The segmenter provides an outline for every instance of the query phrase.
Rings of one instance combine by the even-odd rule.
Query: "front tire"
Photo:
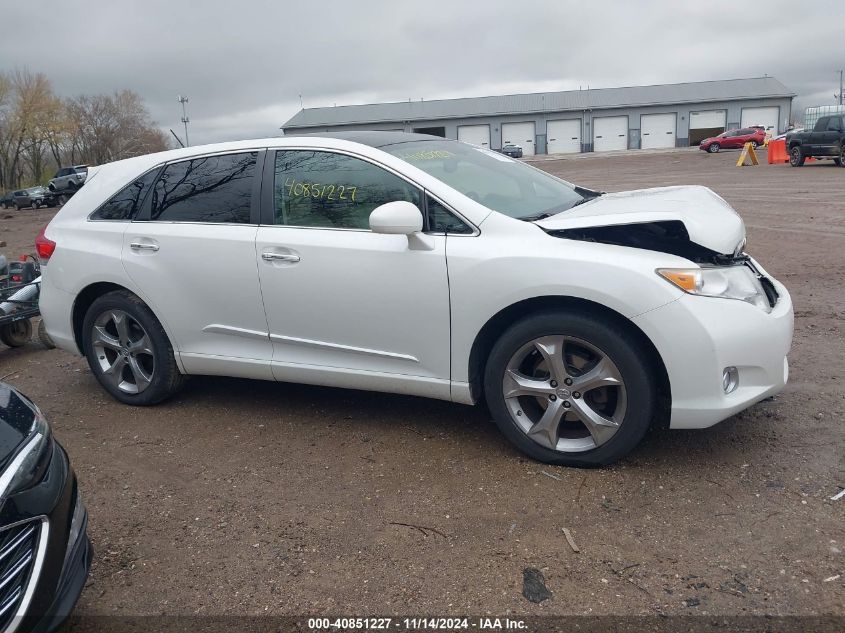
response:
[[[720,144],[718,143],[711,143],[713,144],[709,145],[707,151],[710,153],[718,153],[720,150]]]
[[[790,151],[790,165],[794,167],[800,167],[804,165],[805,161],[805,157],[800,147],[801,146],[794,146]]]
[[[658,398],[656,379],[648,351],[631,336],[624,326],[610,319],[559,311],[536,314],[519,321],[503,333],[492,349],[485,369],[484,386],[487,404],[498,427],[509,440],[530,457],[549,464],[583,467],[606,465],[625,456],[640,442],[656,414]]]
[[[44,347],[48,349],[55,349],[55,344],[52,339],[49,335],[46,330],[46,325],[43,318],[39,323],[37,330],[37,335],[39,340]]]
[[[116,399],[126,404],[141,406],[156,404],[176,393],[184,383],[184,378],[177,367],[172,346],[162,326],[150,309],[135,295],[127,291],[116,291],[103,295],[94,301],[85,316],[83,323],[83,348],[90,367],[100,384]]]

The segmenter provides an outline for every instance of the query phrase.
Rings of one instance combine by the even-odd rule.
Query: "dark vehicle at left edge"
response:
[[[52,207],[57,205],[57,200],[55,195],[45,187],[41,186],[37,186],[31,188],[14,192],[14,204],[18,210],[27,207],[31,207],[37,209],[42,206]]]
[[[86,532],[87,514],[67,454],[52,436],[50,425],[33,402],[7,384],[0,382],[0,633],[49,633],[59,627],[73,609],[86,582],[92,556],[91,545]]]

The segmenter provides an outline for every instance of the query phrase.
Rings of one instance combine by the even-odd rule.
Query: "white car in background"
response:
[[[176,150],[103,165],[36,240],[44,265],[40,307],[50,336],[60,348],[85,355],[101,386],[124,404],[154,405],[177,391],[187,374],[211,374],[410,394],[467,404],[486,403],[502,432],[526,454],[548,463],[584,466],[609,463],[632,451],[652,423],[679,428],[708,427],[779,391],[785,385],[794,320],[789,292],[745,252],[745,228],[738,214],[720,197],[704,187],[673,187],[609,194],[584,189],[492,151],[436,137],[386,132],[360,132],[237,142]]]

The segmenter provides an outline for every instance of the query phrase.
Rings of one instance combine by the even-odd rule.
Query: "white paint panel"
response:
[[[628,120],[627,116],[620,116],[616,117],[597,117],[593,119],[594,151],[624,150],[628,148]]]
[[[660,148],[674,148],[676,145],[676,133],[677,117],[676,113],[662,113],[660,114],[650,114],[641,116],[641,148],[645,149]]]
[[[779,107],[775,106],[773,107],[763,107],[743,108],[741,118],[741,127],[745,128],[754,125],[762,125],[766,127],[766,132],[774,136],[778,135]]]
[[[581,126],[582,124],[580,119],[569,119],[567,120],[553,120],[547,122],[547,153],[552,154],[581,153]]]
[[[708,111],[691,112],[689,128],[693,129],[726,128],[726,110],[710,110]]]
[[[520,122],[518,123],[503,123],[501,127],[502,133],[502,144],[513,144],[522,147],[524,156],[535,155],[535,126],[534,122]]]
[[[468,125],[458,126],[458,140],[464,142],[483,147],[490,148],[490,127],[487,123],[482,125]]]

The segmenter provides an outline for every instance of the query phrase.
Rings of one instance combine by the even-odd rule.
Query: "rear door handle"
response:
[[[144,242],[131,242],[129,247],[133,250],[138,251],[142,250],[155,252],[159,250],[160,247],[157,244]]]
[[[266,261],[281,261],[295,263],[299,262],[301,259],[299,255],[293,254],[287,254],[272,252],[262,252],[262,259]]]

